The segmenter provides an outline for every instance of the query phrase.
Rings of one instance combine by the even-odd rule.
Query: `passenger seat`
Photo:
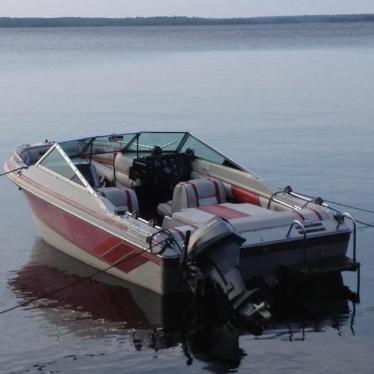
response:
[[[103,187],[98,189],[98,194],[103,198],[102,200],[109,210],[118,215],[122,215],[127,212],[138,214],[139,210],[138,200],[135,191],[129,188],[121,187],[123,188],[111,187]]]
[[[96,189],[100,188],[100,182],[95,166],[92,164],[81,163],[83,164],[76,164],[77,168],[86,180],[91,186],[92,188],[96,190]]]
[[[202,206],[222,204],[226,202],[226,194],[224,184],[220,181],[212,179],[202,178],[200,179],[192,180],[185,182],[178,183],[174,189],[172,201],[159,204],[157,208],[157,211],[160,216],[170,216],[175,212],[181,211],[182,209]]]

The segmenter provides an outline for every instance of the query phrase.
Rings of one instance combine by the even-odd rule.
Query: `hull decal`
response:
[[[139,249],[132,246],[127,242],[67,212],[35,196],[30,193],[26,193],[27,198],[37,218],[57,233],[73,244],[90,254],[110,265],[120,261],[115,267],[127,273],[133,270],[147,262],[150,261],[159,265],[163,264],[162,258],[155,256],[144,250]]]
[[[91,215],[92,216],[96,217],[95,211],[92,210],[82,206],[83,205],[78,204],[75,202],[49,189],[35,181],[23,175],[22,174],[22,179],[23,179],[28,183],[41,190],[44,192],[49,194],[60,200],[64,201],[66,203]]]

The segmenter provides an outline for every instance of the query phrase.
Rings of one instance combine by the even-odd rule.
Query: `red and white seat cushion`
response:
[[[278,226],[289,225],[296,219],[302,222],[310,222],[324,220],[321,216],[312,210],[306,208],[297,211],[292,210],[277,212],[250,204],[246,203],[234,204],[236,203],[226,203],[218,205],[211,205],[186,209],[173,213],[170,224],[169,222],[170,227],[181,225],[188,225],[195,228],[208,221],[215,216],[218,216],[228,220],[235,228],[239,233]]]
[[[221,204],[226,202],[226,194],[224,185],[221,181],[204,178],[193,180],[190,181],[178,183],[174,189],[172,201],[158,205],[158,213],[162,216],[171,216],[172,213],[180,211],[183,209],[215,205]]]
[[[129,188],[121,187],[123,188],[111,187],[107,187],[103,188],[99,188],[98,191],[99,195],[103,197],[103,200],[107,207],[115,213],[118,214],[124,214],[124,212],[137,213],[139,212],[139,208],[138,201],[135,191]]]

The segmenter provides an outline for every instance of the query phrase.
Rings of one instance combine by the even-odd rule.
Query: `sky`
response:
[[[374,13],[374,0],[0,0],[0,16],[15,17],[51,17],[70,16],[93,17],[124,17],[147,16],[171,16],[175,15],[188,16],[213,17],[248,17],[282,15],[317,14],[335,14]]]

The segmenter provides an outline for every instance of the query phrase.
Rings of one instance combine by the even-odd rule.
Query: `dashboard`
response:
[[[191,164],[194,158],[194,153],[190,151],[183,153],[170,153],[164,152],[160,149],[155,147],[151,155],[134,159],[133,163],[130,169],[129,175],[130,179],[135,180],[140,179],[144,184],[166,185],[172,188],[178,183],[190,179],[192,168]]]

